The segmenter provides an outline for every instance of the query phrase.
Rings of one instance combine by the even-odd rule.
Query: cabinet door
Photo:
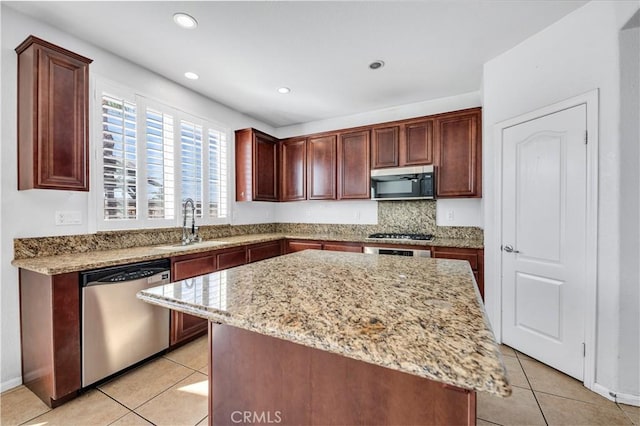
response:
[[[370,170],[369,151],[370,143],[369,136],[370,132],[368,130],[353,133],[341,134],[338,140],[338,199],[370,199]]]
[[[333,251],[352,252],[359,253],[363,253],[363,245],[360,243],[353,243],[345,242],[347,243],[339,242],[323,242],[323,250]]]
[[[317,241],[295,240],[287,240],[286,245],[286,253],[291,253],[305,250],[309,249],[322,250],[322,242]]]
[[[427,121],[414,122],[408,123],[404,125],[404,135],[403,142],[400,147],[401,153],[401,166],[408,165],[425,165],[433,163],[433,120],[425,120]]]
[[[437,153],[436,166],[436,184],[438,197],[481,197],[481,149],[480,110],[474,113],[438,118],[437,123],[437,138],[436,149]]]
[[[282,239],[277,241],[270,242],[253,245],[248,247],[247,250],[248,263],[254,262],[282,255]]]
[[[280,163],[281,173],[281,190],[280,188],[281,201],[285,201],[306,200],[306,139],[283,140],[281,148],[281,159]]]
[[[308,199],[313,200],[317,200],[336,199],[336,135],[324,136],[309,138],[307,144],[307,161]]]
[[[215,256],[210,252],[206,252],[208,253],[183,256],[172,259],[171,272],[172,270],[172,281],[177,281],[193,277],[210,273],[216,271],[216,265]]]
[[[170,342],[170,346],[174,346],[183,344],[205,334],[208,328],[208,322],[206,319],[172,310],[170,319],[171,325]]]
[[[222,270],[241,265],[247,263],[246,250],[246,246],[242,246],[240,247],[235,247],[233,248],[220,250],[215,252],[217,265],[218,265],[218,270]]]
[[[262,133],[256,131],[254,134],[254,156],[253,183],[254,195],[253,200],[258,201],[278,201],[278,169],[277,165],[278,159],[278,144],[276,139]]]
[[[395,167],[399,166],[399,126],[395,126],[372,128],[371,153],[371,168],[376,169],[376,168]]]
[[[18,55],[18,172],[18,190],[34,188],[89,191],[88,122],[89,90],[89,64],[91,60],[31,36],[16,49]]]
[[[20,323],[23,383],[50,407],[55,407],[76,394],[81,387],[81,344],[80,330],[81,322],[79,276],[77,272],[49,276],[19,268],[20,316]]]
[[[216,269],[216,258],[213,252],[208,252],[171,258],[171,263],[172,281],[177,281],[214,272]],[[170,346],[174,346],[183,344],[205,333],[209,322],[205,319],[180,312],[172,310],[170,318]]]

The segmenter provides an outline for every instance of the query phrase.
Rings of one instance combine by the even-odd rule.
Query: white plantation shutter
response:
[[[181,176],[181,196],[183,204],[187,197],[193,199],[196,209],[196,217],[202,217],[203,195],[203,135],[202,126],[193,123],[185,120],[181,120],[180,127],[180,146]]]
[[[93,168],[98,184],[102,189],[91,202],[96,206],[96,227],[101,230],[148,228],[182,226],[182,208],[185,198],[193,198],[196,208],[197,225],[228,223],[229,212],[228,195],[227,132],[202,119],[136,94],[130,90],[98,79],[96,83],[96,111],[101,120],[96,123],[95,135],[100,140],[97,166]]]
[[[149,219],[173,219],[175,215],[174,198],[175,182],[174,159],[174,128],[172,116],[147,107],[145,121],[146,125],[145,138],[146,142],[145,153],[147,180],[146,190],[147,198],[147,214]]]
[[[102,172],[103,190],[103,206],[102,211],[104,220],[137,219],[136,190],[137,186],[136,109],[136,105],[115,96],[103,94],[101,98],[102,114],[101,113],[103,168]]]
[[[226,133],[209,128],[208,133],[208,145],[209,157],[208,161],[209,215],[212,218],[227,218],[227,201],[228,197],[227,186],[227,156]]]

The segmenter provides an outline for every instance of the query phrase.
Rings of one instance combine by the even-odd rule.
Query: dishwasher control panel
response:
[[[99,282],[108,283],[130,281],[153,276],[166,270],[159,268],[155,268],[153,269],[145,269],[120,273],[109,276],[99,280]],[[165,272],[160,278],[160,280],[169,278],[169,273]]]

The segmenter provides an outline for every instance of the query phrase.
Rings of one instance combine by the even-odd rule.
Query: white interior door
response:
[[[586,225],[586,105],[582,104],[506,128],[503,133],[502,278],[503,339],[504,343],[582,381],[584,372],[584,348],[586,241],[585,237]]]

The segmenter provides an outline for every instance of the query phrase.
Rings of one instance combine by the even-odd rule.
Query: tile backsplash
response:
[[[390,201],[378,202],[378,225],[284,223],[277,223],[242,225],[216,225],[200,227],[200,234],[204,240],[237,235],[270,233],[328,235],[339,235],[363,237],[378,232],[430,233],[440,238],[483,240],[483,229],[475,227],[440,227],[436,225],[436,200],[417,200],[415,201]],[[100,232],[94,234],[14,239],[14,258],[18,259],[93,251],[168,244],[180,241],[181,235],[181,227],[171,228]]]

